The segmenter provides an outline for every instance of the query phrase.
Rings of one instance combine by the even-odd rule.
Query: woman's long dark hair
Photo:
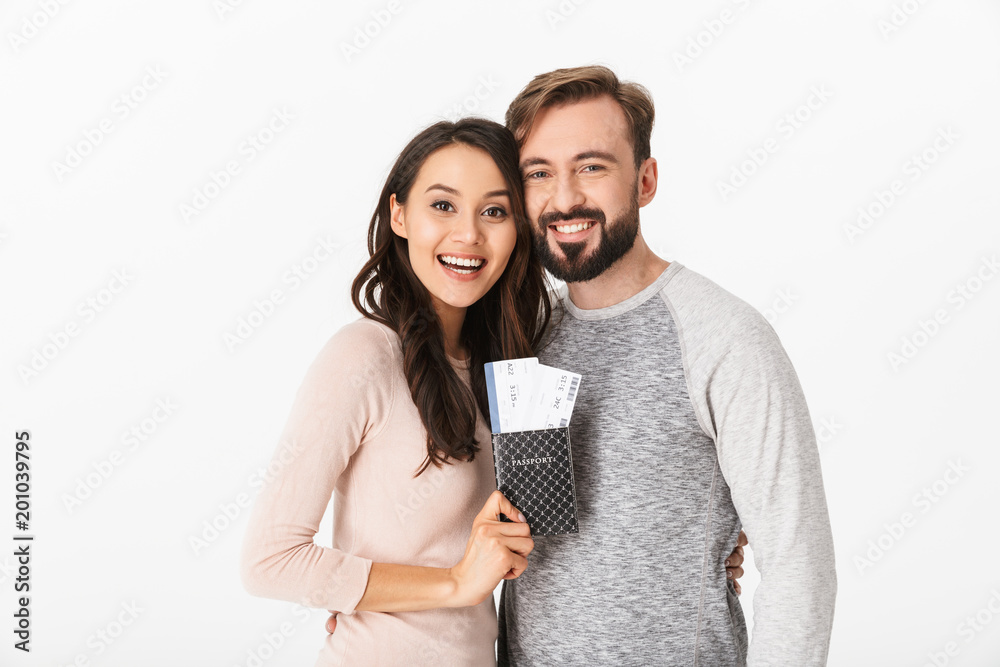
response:
[[[431,462],[438,467],[452,459],[470,461],[479,450],[476,435],[477,412],[489,416],[484,364],[489,361],[533,356],[551,316],[543,270],[532,251],[532,235],[525,211],[516,140],[504,126],[486,119],[468,118],[455,122],[441,121],[421,131],[400,153],[381,192],[368,232],[369,259],[352,284],[352,303],[365,317],[381,322],[396,331],[401,341],[404,371],[411,394],[427,432],[427,457],[414,476],[421,474]],[[516,232],[516,243],[505,270],[486,295],[467,308],[460,341],[469,353],[471,394],[446,357],[442,328],[427,291],[414,272],[409,261],[407,240],[394,233],[390,226],[390,196],[394,193],[398,204],[405,204],[420,169],[431,153],[452,144],[462,144],[488,152],[501,173],[509,191]]]

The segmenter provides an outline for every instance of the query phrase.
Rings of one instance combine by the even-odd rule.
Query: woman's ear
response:
[[[390,195],[389,205],[390,203],[390,223],[392,231],[402,238],[406,239],[407,235],[404,218],[403,206],[397,202],[395,193]]]

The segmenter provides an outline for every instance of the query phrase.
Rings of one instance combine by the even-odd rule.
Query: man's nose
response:
[[[551,202],[551,208],[555,210],[567,213],[585,203],[585,196],[573,177],[569,177],[559,179],[555,186],[555,190]]]

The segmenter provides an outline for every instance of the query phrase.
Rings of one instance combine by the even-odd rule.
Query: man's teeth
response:
[[[443,262],[457,266],[478,267],[483,263],[483,259],[461,258],[441,255],[440,257]]]
[[[593,226],[594,222],[588,221],[589,222],[566,225],[555,225],[555,230],[561,233],[573,233],[587,229]]]

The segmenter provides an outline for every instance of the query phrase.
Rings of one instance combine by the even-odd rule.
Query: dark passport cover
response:
[[[491,434],[497,487],[511,503],[523,513],[533,536],[547,536],[578,532],[575,484],[569,431],[568,427]]]

